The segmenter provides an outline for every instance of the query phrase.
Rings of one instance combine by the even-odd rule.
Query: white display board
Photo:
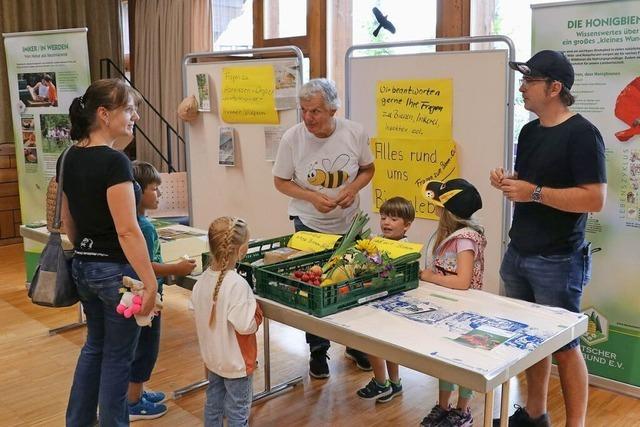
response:
[[[508,99],[512,99],[509,86],[508,50],[492,50],[488,51],[464,51],[429,53],[424,54],[347,57],[350,69],[350,82],[347,88],[349,118],[364,125],[370,137],[376,137],[376,86],[378,81],[397,79],[453,79],[453,138],[457,145],[460,175],[475,185],[482,196],[483,208],[476,215],[484,227],[488,243],[485,253],[484,289],[495,293],[499,292],[499,268],[502,252],[505,223],[505,203],[502,194],[489,185],[489,172],[492,168],[508,165],[510,135],[511,131]],[[438,225],[436,221],[417,218],[408,233],[409,241],[426,243]],[[379,215],[372,212],[372,198],[370,185],[361,192],[361,206],[371,217],[372,230],[378,230]]]
[[[197,118],[187,125],[187,168],[189,176],[190,210],[191,226],[206,230],[213,219],[225,215],[243,217],[248,223],[252,237],[267,238],[293,233],[293,226],[287,215],[288,198],[274,188],[272,171],[273,161],[266,160],[265,130],[277,125],[224,123],[221,119],[220,102],[223,67],[233,66],[281,64],[299,66],[297,58],[248,59],[241,57],[223,57],[213,53],[188,55],[184,64],[185,96],[192,95],[198,96],[196,74],[206,74],[209,78],[211,111],[199,113]],[[219,153],[220,131],[222,127],[233,129],[235,156],[235,166],[219,165]],[[280,126],[284,131],[298,122],[297,109],[279,110]],[[197,57],[198,62],[189,63],[189,56]]]

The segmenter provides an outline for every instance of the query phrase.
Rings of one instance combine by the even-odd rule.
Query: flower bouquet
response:
[[[369,237],[371,233],[369,228],[364,229],[369,219],[367,214],[359,212],[356,216],[349,230],[328,261],[322,268],[323,274],[320,286],[329,286],[347,280],[373,273],[379,273],[378,277],[383,278],[391,277],[395,272],[394,267],[403,263],[412,262],[420,258],[420,253],[412,253],[393,259],[385,251],[381,251]]]

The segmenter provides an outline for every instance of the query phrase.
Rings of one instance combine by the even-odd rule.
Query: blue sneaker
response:
[[[156,403],[156,404],[165,402],[166,398],[165,394],[166,393],[147,390],[145,390],[142,394],[142,398],[148,402],[152,403]]]
[[[163,404],[152,403],[147,401],[142,397],[137,403],[133,404],[129,404],[129,421],[131,422],[139,420],[145,420],[158,418],[164,415],[167,411],[167,407]]]

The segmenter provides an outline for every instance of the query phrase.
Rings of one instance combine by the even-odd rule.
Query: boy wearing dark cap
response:
[[[544,49],[525,62],[509,62],[511,68],[522,73],[520,90],[526,109],[536,114],[539,118],[524,126],[519,135],[514,175],[506,176],[502,167],[490,171],[490,183],[515,204],[509,245],[503,259],[500,271],[507,296],[579,312],[582,290],[590,278],[591,259],[590,246],[585,240],[585,227],[588,212],[598,212],[603,208],[606,192],[606,181],[604,144],[599,130],[581,115],[573,113],[568,107],[575,101],[570,91],[574,81],[573,67],[563,53]],[[565,403],[567,426],[585,426],[588,389],[587,371],[579,346],[579,339],[575,340],[555,352]],[[550,426],[546,405],[551,362],[549,356],[527,370],[527,400],[525,408],[519,408],[509,419],[509,426]]]

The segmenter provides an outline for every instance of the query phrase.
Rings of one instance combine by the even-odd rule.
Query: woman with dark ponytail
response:
[[[119,301],[123,275],[137,275],[145,285],[141,314],[146,315],[152,310],[156,299],[157,285],[144,238],[136,220],[136,187],[129,159],[121,152],[113,148],[115,141],[123,138],[132,139],[134,123],[139,119],[136,108],[140,95],[123,81],[115,78],[95,81],[81,97],[74,99],[70,107],[71,137],[77,143],[69,149],[65,159],[63,187],[62,216],[68,236],[75,248],[72,270],[87,321],[87,337],[78,359],[66,415],[66,426],[87,426],[96,424],[97,411],[99,407],[99,424],[105,426],[129,426],[127,391],[131,366],[139,332],[135,319],[122,317],[115,311]]]

